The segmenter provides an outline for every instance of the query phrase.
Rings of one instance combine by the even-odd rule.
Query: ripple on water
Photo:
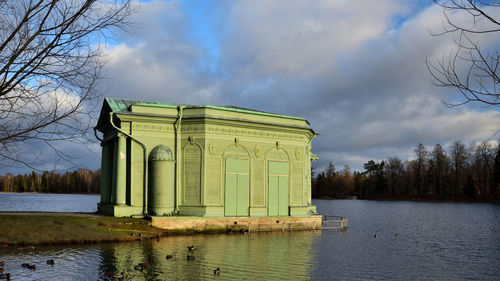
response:
[[[314,237],[310,235],[302,236],[283,234],[263,234],[239,235],[217,235],[178,237],[172,237],[163,239],[158,242],[152,241],[137,243],[128,248],[127,269],[141,262],[146,262],[150,256],[155,260],[149,263],[148,269],[141,272],[132,270],[127,271],[126,275],[134,279],[148,280],[153,278],[183,280],[207,279],[228,280],[241,279],[244,275],[246,280],[279,279],[285,278],[300,279],[308,279],[310,275],[309,269],[311,265],[310,259],[311,241]],[[187,261],[187,245],[195,245],[197,249],[191,254],[195,256],[195,260]],[[214,275],[213,270],[218,267],[222,270],[220,275]],[[175,257],[169,260],[165,258],[166,254],[171,254]],[[290,247],[290,243],[296,243],[296,247]],[[300,242],[306,240],[306,243]]]
[[[83,277],[97,279],[98,275],[98,265],[101,263],[99,247],[95,246],[89,246],[85,247],[39,247],[36,251],[11,249],[0,252],[0,260],[4,261],[4,266],[5,272],[10,272],[13,280],[77,280]],[[20,266],[24,263],[34,264],[37,270],[31,270]],[[49,259],[54,259],[54,266],[47,264]]]

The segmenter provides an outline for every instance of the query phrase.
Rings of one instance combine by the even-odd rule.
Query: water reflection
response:
[[[20,250],[9,248],[0,249],[0,261],[4,261],[4,267],[5,273],[11,273],[11,280],[67,280],[96,279],[99,272],[99,266],[102,261],[101,256],[101,252],[97,246],[91,246],[87,247],[40,247],[35,251]],[[20,266],[24,263],[28,263],[36,266],[36,270],[31,270]],[[50,259],[54,259],[54,265],[49,265],[46,261]]]
[[[124,273],[126,280],[287,280],[460,280],[464,279],[485,280],[499,280],[500,272],[500,205],[490,204],[436,203],[356,201],[334,201],[316,200],[319,212],[349,216],[349,228],[346,233],[335,230],[318,232],[267,233],[208,235],[163,238],[159,241],[154,240],[138,242],[79,246],[40,247],[35,251],[0,248],[0,261],[5,261],[4,272],[10,272],[13,280],[109,280],[108,272]],[[196,259],[190,262],[186,258],[189,245],[195,245],[194,255]],[[141,272],[133,269],[135,264],[148,263],[148,268]],[[20,267],[22,263],[36,264],[35,271]],[[221,275],[213,275],[213,269],[221,267]],[[54,259],[55,266],[45,264],[48,259]],[[173,259],[166,260],[166,254],[173,255]]]
[[[310,280],[315,258],[314,243],[322,235],[318,232],[297,232],[295,233],[270,233],[250,234],[208,235],[167,237],[159,240],[151,240],[139,242],[102,244],[98,245],[53,247],[41,247],[33,251],[19,250],[11,248],[0,249],[0,260],[5,262],[5,272],[10,272],[13,280],[110,280],[112,273],[123,273],[125,280],[271,280],[285,279],[300,280]],[[195,260],[187,260],[188,248],[192,244],[196,249],[189,254],[195,255]],[[142,271],[134,270],[134,266],[140,263],[148,263],[147,268]],[[36,264],[36,271],[23,268],[22,263]],[[221,269],[220,275],[215,275],[213,271],[218,267]],[[56,263],[52,266],[45,262],[51,258]],[[172,259],[166,259],[166,254],[173,255]]]
[[[103,262],[100,268],[99,278],[106,279],[106,272],[123,272],[125,279],[142,280],[164,280],[168,279],[181,280],[217,279],[226,280],[242,279],[251,280],[276,279],[310,279],[314,255],[312,248],[313,241],[318,237],[319,233],[307,232],[299,233],[285,233],[217,235],[210,235],[164,238],[159,241],[147,241],[136,243],[101,245]],[[192,244],[196,248],[191,254],[195,256],[195,260],[187,260],[188,248]],[[140,263],[147,263],[148,267],[143,271],[134,270],[134,266]],[[218,267],[222,270],[220,275],[214,275],[213,270]],[[166,254],[173,255],[172,259],[166,260]]]

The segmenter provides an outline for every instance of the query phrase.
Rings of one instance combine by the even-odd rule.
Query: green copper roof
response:
[[[129,111],[131,105],[146,105],[150,106],[167,107],[176,107],[181,105],[179,104],[170,103],[164,102],[155,102],[136,100],[129,99],[115,98],[105,98],[105,100],[109,105],[110,106],[112,111],[115,112]]]
[[[208,108],[251,114],[269,116],[280,117],[284,118],[293,119],[304,120],[303,118],[299,117],[290,116],[271,113],[250,109],[240,107],[230,106],[224,106],[202,105],[191,105],[179,104],[164,102],[154,102],[137,100],[116,98],[105,98],[105,100],[109,105],[113,112],[118,112],[129,111],[131,105],[135,105],[155,107],[170,108],[179,106],[183,106],[186,108]]]

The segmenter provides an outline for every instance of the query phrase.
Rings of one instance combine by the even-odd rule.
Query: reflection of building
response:
[[[241,235],[208,235],[170,236],[159,241],[153,240],[146,240],[139,243],[112,243],[99,245],[101,258],[93,259],[100,263],[100,279],[110,279],[104,275],[108,272],[124,273],[124,280],[270,280],[311,280],[315,265],[318,264],[318,254],[319,232],[301,232],[299,233],[276,233]],[[148,263],[148,268],[143,271],[134,270],[134,266],[140,263]],[[221,270],[220,276],[214,277],[213,270],[219,266]],[[196,248],[194,252],[188,252],[187,246],[194,244]],[[195,256],[195,260],[189,262],[186,258],[188,254]],[[174,257],[168,260],[164,257],[168,254]]]
[[[117,216],[125,216],[146,214],[159,216],[175,214],[195,216],[237,217],[254,216],[307,216],[315,211],[315,207],[311,205],[310,166],[311,152],[311,141],[316,135],[304,118],[285,116],[229,106],[197,106],[107,98],[104,102],[96,129],[103,133],[102,146],[102,176],[100,212]]]

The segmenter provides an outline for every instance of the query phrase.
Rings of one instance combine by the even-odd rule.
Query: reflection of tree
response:
[[[214,277],[213,269],[220,267],[221,271],[220,277],[229,280],[257,280],[310,279],[310,267],[315,257],[313,243],[317,234],[311,232],[283,233],[279,233],[251,234],[205,235],[166,237],[159,241],[153,240],[138,242],[109,244],[102,246],[102,260],[99,277],[107,278],[102,276],[107,272],[124,272],[125,280],[206,280]],[[197,249],[192,253],[196,259],[192,261],[186,260],[188,245],[195,245]],[[134,265],[143,262],[149,263],[147,269],[142,272],[134,270]],[[168,254],[172,254],[174,258],[168,260],[164,257]],[[148,261],[149,256],[154,256],[154,260]]]
[[[100,254],[101,252],[101,262],[99,265],[99,279],[102,280],[106,280],[110,278],[105,274],[109,273],[118,271],[115,265],[116,263],[116,259],[113,245],[111,244],[106,244],[108,245],[103,245],[102,244]]]

